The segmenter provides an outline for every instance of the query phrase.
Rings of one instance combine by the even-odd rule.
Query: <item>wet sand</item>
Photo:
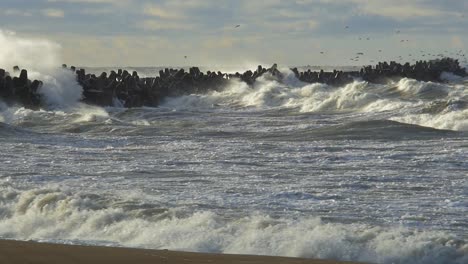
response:
[[[113,264],[152,264],[157,263],[178,264],[189,263],[193,264],[200,263],[207,264],[211,263],[216,264],[232,263],[253,264],[333,264],[352,263],[327,260],[318,260],[294,258],[263,256],[220,254],[214,254],[183,252],[164,250],[153,250],[109,247],[87,246],[68,245],[5,240],[0,240],[0,263],[5,264]]]

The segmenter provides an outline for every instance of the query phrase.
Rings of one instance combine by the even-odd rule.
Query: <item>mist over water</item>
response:
[[[58,108],[62,109],[75,107],[78,103],[82,96],[82,88],[78,84],[74,73],[69,70],[59,68],[61,59],[60,52],[60,45],[51,41],[39,39],[30,39],[16,36],[16,33],[4,31],[0,29],[0,46],[3,48],[0,52],[0,68],[5,69],[12,76],[16,76],[20,73],[13,71],[13,67],[17,66],[21,69],[27,69],[29,79],[36,79],[44,82],[38,93],[42,95],[42,102],[49,108]]]
[[[287,69],[281,69],[285,76],[281,83],[263,76],[252,87],[234,80],[222,91],[166,98],[158,108],[122,108],[118,106],[104,108],[79,103],[82,91],[71,72],[52,66],[34,64],[25,58],[11,60],[1,53],[0,67],[10,69],[14,64],[28,69],[30,78],[44,81],[41,93],[46,107],[36,111],[0,104],[0,238],[80,244],[120,246],[211,252],[275,255],[362,261],[376,263],[468,263],[468,184],[466,176],[468,169],[468,81],[446,73],[447,83],[422,82],[406,78],[383,85],[372,84],[359,80],[342,87],[302,83]],[[32,58],[50,50],[49,58],[58,58],[55,44],[16,38],[13,34],[1,32],[1,44],[12,45],[9,50],[29,47]],[[155,69],[147,68],[148,75]]]
[[[0,29],[0,45],[2,49],[0,53],[0,67],[8,70],[13,68],[14,66],[18,66],[32,70],[47,69],[55,68],[60,65],[60,46],[56,43],[47,40],[39,39],[29,39],[22,37],[18,37],[15,32],[7,31]]]

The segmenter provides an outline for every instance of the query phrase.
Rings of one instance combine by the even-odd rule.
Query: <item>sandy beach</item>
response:
[[[0,263],[9,264],[24,264],[28,263],[41,264],[103,264],[108,263],[117,264],[136,263],[140,264],[155,263],[182,264],[180,263],[216,263],[273,264],[277,263],[286,264],[330,264],[353,263],[328,260],[319,260],[294,258],[263,256],[223,254],[214,254],[183,252],[164,250],[153,250],[125,248],[86,246],[55,244],[31,242],[6,240],[0,240]]]

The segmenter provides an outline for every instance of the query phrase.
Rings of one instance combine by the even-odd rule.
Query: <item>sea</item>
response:
[[[360,261],[374,263],[468,263],[468,80],[446,73],[446,84],[403,79],[383,85],[358,80],[341,87],[302,83],[287,69],[281,69],[286,73],[282,81],[260,78],[252,87],[234,80],[223,90],[164,99],[159,107],[132,108],[91,106],[79,102],[81,91],[70,71],[58,70],[52,75],[30,74],[45,81],[41,92],[48,105],[36,112],[19,106],[0,105],[0,238],[59,243],[178,250],[200,252],[254,254]]]
[[[29,71],[30,78],[45,81],[40,91],[45,104],[39,111],[0,103],[0,239],[29,240],[54,243],[176,250],[198,252],[249,254],[360,261],[372,263],[425,264],[468,264],[468,79],[444,72],[442,83],[424,82],[405,78],[382,84],[372,84],[358,79],[344,86],[334,87],[325,84],[300,82],[287,67],[279,69],[285,74],[281,81],[260,77],[253,86],[234,80],[221,91],[164,98],[159,107],[124,108],[91,106],[80,102],[82,90],[69,70]],[[157,76],[157,68],[138,68],[141,75]],[[116,70],[88,68],[87,71]]]

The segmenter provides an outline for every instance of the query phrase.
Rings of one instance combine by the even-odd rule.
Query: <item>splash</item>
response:
[[[61,48],[59,44],[52,42],[48,40],[19,37],[14,32],[4,31],[0,29],[0,64],[0,68],[10,71],[15,66],[28,70],[29,79],[33,80],[36,79],[42,81],[43,85],[38,91],[41,96],[41,100],[44,107],[51,109],[64,108],[70,108],[76,106],[82,96],[82,87],[77,83],[75,75],[73,72],[65,69],[59,68],[61,58],[60,53]],[[10,73],[14,75],[18,73]]]
[[[31,78],[37,79],[42,81],[43,85],[39,91],[39,94],[41,94],[43,103],[50,108],[57,108],[64,109],[72,107],[75,107],[82,97],[83,88],[77,83],[76,78],[74,73],[68,70],[57,68],[47,73],[33,72],[30,74]]]
[[[60,45],[50,41],[42,39],[30,39],[17,36],[15,32],[0,30],[0,55],[0,68],[6,69],[7,71],[11,69],[15,66],[32,70],[49,69],[57,67],[59,65],[60,57]]]

